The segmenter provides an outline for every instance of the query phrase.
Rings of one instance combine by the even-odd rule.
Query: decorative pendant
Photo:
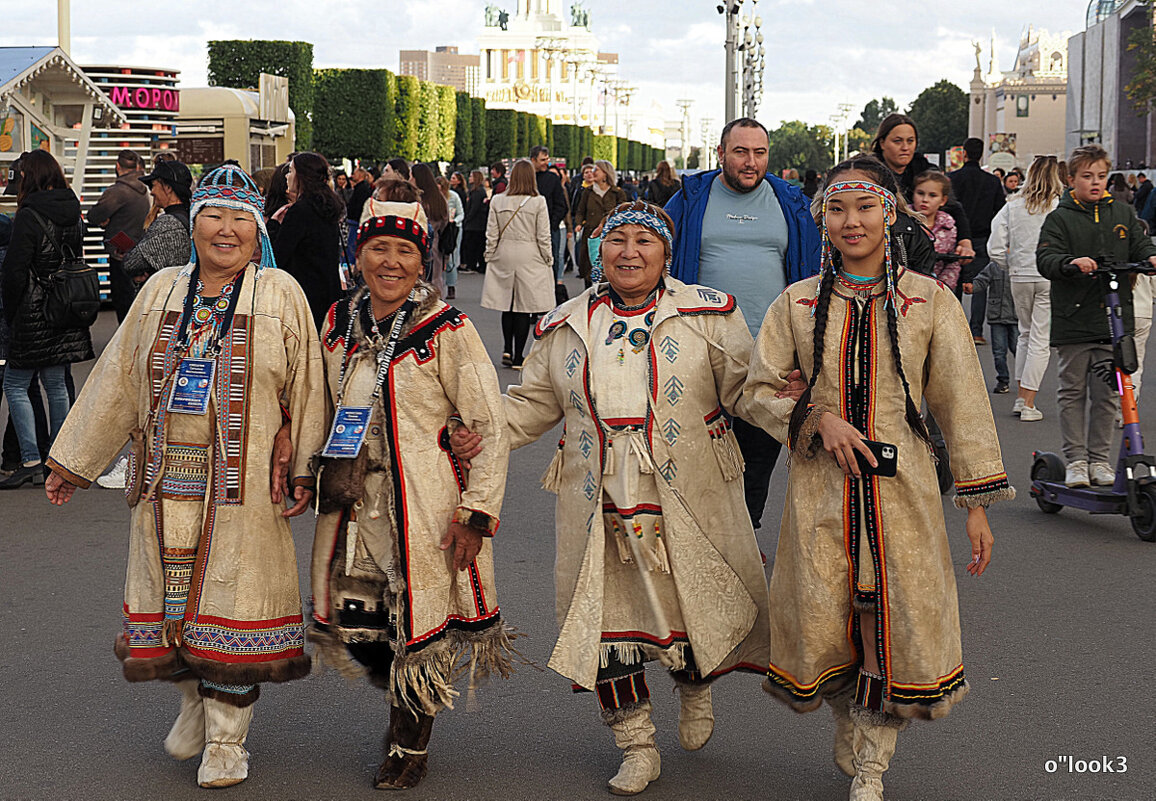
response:
[[[610,345],[616,340],[621,338],[626,334],[627,328],[627,324],[621,320],[616,320],[610,325],[605,343],[606,345]]]
[[[642,328],[638,328],[631,331],[628,338],[634,352],[638,353],[646,346],[649,341],[650,335],[648,330]]]

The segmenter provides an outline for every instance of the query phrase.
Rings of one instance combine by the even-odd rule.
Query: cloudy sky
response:
[[[893,96],[903,108],[924,88],[944,77],[966,89],[975,61],[971,40],[981,40],[986,51],[994,30],[999,66],[1010,70],[1021,31],[1029,24],[1053,32],[1082,30],[1087,0],[970,0],[966,4],[941,0],[921,3],[854,0],[761,0],[758,4],[767,53],[764,100],[758,116],[769,126],[794,119],[826,124],[841,102],[854,105],[853,119],[871,97]],[[255,38],[303,40],[314,43],[315,67],[386,67],[397,71],[399,48],[430,49],[439,44],[457,45],[464,52],[475,52],[486,0],[203,0],[160,3],[135,0],[72,0],[72,55],[79,62],[179,68],[184,86],[206,85],[206,41],[210,39]],[[714,0],[586,0],[594,33],[600,38],[603,50],[620,53],[620,75],[640,88],[634,102],[660,103],[668,120],[679,116],[674,101],[685,96],[695,101],[692,114],[696,131],[699,116],[722,120],[723,24]],[[6,4],[0,45],[56,44],[56,21],[51,0]],[[568,21],[570,0],[553,0],[559,14]],[[516,0],[493,0],[497,5],[516,10]]]

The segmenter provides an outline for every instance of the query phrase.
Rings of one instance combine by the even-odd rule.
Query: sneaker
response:
[[[508,352],[503,352],[501,358],[501,365],[507,367],[512,366],[513,363],[511,354]]]
[[[992,390],[994,394],[1007,394],[1009,391],[1009,385],[1005,382],[998,382]]]
[[[1012,410],[1012,416],[1019,416],[1026,404],[1025,399],[1021,397],[1017,397],[1013,405]]]
[[[1021,422],[1032,422],[1042,420],[1044,416],[1039,410],[1034,407],[1025,405],[1020,412],[1019,417]]]
[[[1115,482],[1115,473],[1110,464],[1105,462],[1093,462],[1090,466],[1090,476],[1092,484],[1098,486],[1112,486]]]
[[[1086,460],[1077,460],[1067,465],[1065,477],[1065,484],[1069,487],[1086,487],[1090,486],[1088,464]]]
[[[127,479],[128,457],[121,457],[107,473],[97,478],[96,482],[100,487],[108,489],[125,489]]]
[[[973,335],[973,341],[975,345],[987,345],[987,340],[981,335]]]
[[[446,295],[446,299],[452,300],[456,298],[456,287],[452,286],[447,288]]]

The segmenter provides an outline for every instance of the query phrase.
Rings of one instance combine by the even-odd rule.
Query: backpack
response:
[[[442,255],[447,257],[453,254],[457,246],[458,226],[455,221],[449,220],[439,235],[438,244],[438,250]]]
[[[62,264],[47,277],[40,277],[33,272],[34,279],[44,289],[44,315],[49,326],[60,329],[89,328],[95,321],[100,309],[99,280],[96,269],[90,266],[68,246],[67,254],[62,241],[57,242],[44,218],[34,210],[30,209],[48,239],[60,255]]]

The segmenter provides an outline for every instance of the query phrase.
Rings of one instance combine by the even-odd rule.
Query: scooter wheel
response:
[[[1059,457],[1051,453],[1042,453],[1037,456],[1032,468],[1031,477],[1033,481],[1039,480],[1049,482],[1056,482],[1063,483],[1065,476],[1065,468]],[[1040,510],[1048,514],[1055,514],[1062,510],[1062,505],[1047,501],[1037,495],[1036,500]]]
[[[1131,518],[1131,523],[1134,531],[1139,538],[1147,542],[1156,541],[1156,486],[1146,484],[1138,489],[1137,498],[1139,509],[1139,513]]]

